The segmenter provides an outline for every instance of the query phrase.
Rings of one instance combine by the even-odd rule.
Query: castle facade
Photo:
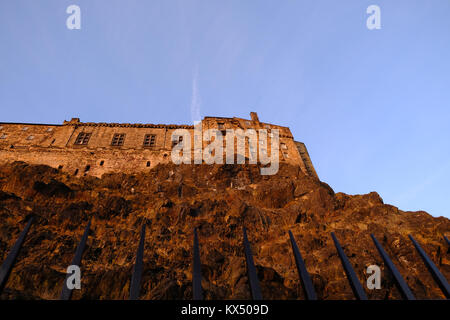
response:
[[[105,123],[82,123],[77,117],[69,121],[64,121],[62,125],[48,124],[14,123],[0,123],[0,164],[17,161],[23,161],[30,164],[41,164],[50,166],[76,176],[92,175],[99,177],[105,173],[121,172],[128,173],[145,172],[159,164],[171,162],[171,151],[175,144],[183,142],[173,140],[172,133],[178,129],[185,129],[194,132],[194,125],[131,124]],[[260,122],[257,113],[251,112],[251,119],[212,117],[205,117],[201,122],[202,131],[213,129],[219,130],[225,135],[227,129],[255,129],[265,129],[269,132],[274,129],[278,129],[279,135],[279,161],[299,166],[305,174],[318,178],[305,145],[300,142],[295,141],[289,128],[273,124]],[[208,145],[204,140],[202,145]]]

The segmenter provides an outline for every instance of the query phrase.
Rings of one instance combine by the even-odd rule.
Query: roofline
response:
[[[35,123],[28,123],[12,122],[0,122],[0,125],[4,124],[17,125],[32,125],[49,126],[64,126],[61,124],[51,124]]]

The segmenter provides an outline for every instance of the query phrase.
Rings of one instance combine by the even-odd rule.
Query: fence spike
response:
[[[395,283],[402,296],[404,300],[416,300],[413,294],[405,281],[398,270],[393,263],[386,252],[378,241],[372,233],[371,237],[384,262],[390,271],[394,278]]]
[[[201,270],[201,264],[199,247],[197,231],[197,228],[194,228],[193,259],[193,299],[196,300],[202,300],[203,296],[201,284],[202,279]]]
[[[348,258],[345,254],[337,238],[333,232],[331,232],[331,236],[333,240],[339,256],[344,269],[348,280],[355,296],[359,300],[367,300],[367,296]]]
[[[450,241],[445,235],[443,236],[449,246],[450,246]]]
[[[254,263],[250,246],[250,244],[247,237],[246,229],[244,226],[243,231],[243,241],[246,259],[248,277],[249,281],[252,298],[254,300],[262,300],[262,296],[260,287],[259,282],[257,276],[256,269]]]
[[[71,265],[73,265],[80,266],[81,264],[82,256],[84,251],[90,229],[91,221],[90,219],[86,227],[83,235],[78,246],[77,246],[75,254],[72,260]],[[60,300],[70,300],[72,295],[73,289],[69,289],[67,286],[67,282],[68,278],[72,275],[68,274],[67,274],[65,279],[64,282],[60,296]]]
[[[143,270],[143,260],[145,240],[145,230],[146,224],[145,226],[145,222],[142,226],[140,234],[140,239],[136,256],[135,264],[133,268],[133,271],[130,286],[129,300],[138,300],[139,298],[141,286],[141,282]]]
[[[0,294],[6,285],[7,281],[16,261],[18,255],[28,232],[30,228],[33,221],[33,217],[31,217],[23,230],[16,241],[10,252],[2,264],[0,268]]]
[[[446,279],[433,262],[427,255],[420,245],[412,236],[413,235],[408,235],[410,239],[413,243],[415,247],[422,259],[428,270],[431,274],[433,278],[440,288],[442,292],[443,292],[447,299],[450,299],[450,288],[449,284]]]
[[[293,234],[289,229],[289,234],[292,248],[294,255],[297,268],[304,292],[306,300],[317,300],[317,296],[311,279],[309,274],[307,270],[299,249],[296,243]]]

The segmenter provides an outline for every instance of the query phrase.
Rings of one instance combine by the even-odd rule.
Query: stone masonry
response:
[[[120,172],[127,173],[140,172],[149,170],[160,163],[171,163],[171,151],[174,144],[172,140],[172,133],[177,129],[189,129],[193,140],[194,125],[130,124],[106,123],[82,123],[77,117],[60,125],[48,124],[14,123],[0,123],[0,164],[21,161],[31,164],[41,164],[53,167],[76,176],[90,175],[99,177],[105,173]],[[260,122],[257,114],[252,111],[250,120],[238,118],[206,117],[202,120],[202,131],[210,129],[217,129],[225,133],[226,129],[266,129],[270,136],[270,130],[278,128],[280,139],[279,161],[300,166],[304,173],[318,178],[304,143],[294,141],[290,128],[271,124]],[[203,140],[203,146],[209,144]]]

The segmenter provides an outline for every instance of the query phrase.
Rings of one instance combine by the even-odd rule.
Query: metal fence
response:
[[[292,232],[289,230],[289,236],[298,273],[306,300],[317,300],[317,295],[314,286]],[[0,267],[0,295],[5,287],[18,255],[33,222],[33,218],[30,218],[5,260]],[[332,231],[331,236],[352,290],[356,299],[361,300],[368,300],[367,296],[349,260],[334,233]],[[372,239],[385,265],[393,277],[395,284],[404,300],[416,300],[415,296],[386,252],[375,236],[371,234]],[[140,235],[140,239],[137,251],[135,263],[131,277],[129,299],[134,300],[139,299],[143,269],[143,262],[145,238],[145,224],[143,224]],[[245,254],[250,293],[253,300],[259,300],[263,299],[250,245],[247,235],[247,230],[243,227],[243,245]],[[450,288],[449,283],[433,262],[427,255],[420,245],[410,234],[409,237],[424,263],[427,269],[447,299],[450,299]],[[199,242],[196,227],[193,231],[193,268],[192,291],[194,300],[203,300],[203,294],[201,284],[202,278]],[[81,266],[82,257],[90,230],[91,222],[90,220],[76,249],[71,265]],[[67,281],[70,275],[68,273],[61,289],[60,300],[70,300],[73,289],[68,288]],[[444,235],[445,240],[450,247],[450,240]]]

